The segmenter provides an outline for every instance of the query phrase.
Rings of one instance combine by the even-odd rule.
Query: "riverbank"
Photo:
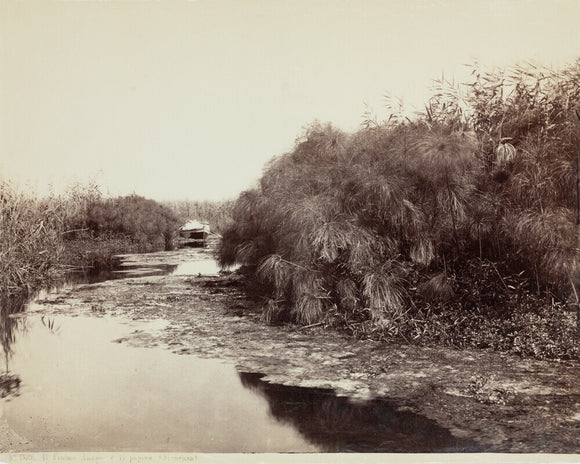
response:
[[[261,321],[257,302],[246,297],[244,278],[240,275],[204,276],[185,273],[181,275],[151,276],[108,281],[74,288],[63,293],[49,294],[46,298],[31,305],[30,310],[53,316],[78,314],[105,315],[144,321],[160,319],[167,321],[166,328],[152,333],[139,331],[114,341],[132,346],[162,348],[178,354],[217,359],[234,366],[241,372],[260,373],[262,382],[290,386],[330,388],[356,402],[384,396],[396,403],[398,409],[421,415],[448,430],[456,438],[473,442],[478,449],[488,452],[549,453],[573,453],[579,450],[580,400],[578,363],[541,361],[484,350],[458,350],[386,344],[369,340],[359,340],[316,326],[307,328],[290,325],[269,326]],[[123,256],[126,265],[176,265],[207,258],[209,250],[191,250]],[[3,453],[26,450],[29,445],[1,440]]]

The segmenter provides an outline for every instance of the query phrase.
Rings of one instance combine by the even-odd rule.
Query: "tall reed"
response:
[[[169,209],[152,200],[134,195],[116,198],[103,198],[97,185],[72,185],[64,194],[38,198],[20,191],[7,182],[1,182],[0,187],[0,297],[6,297],[20,293],[26,293],[62,276],[72,268],[110,267],[114,262],[114,255],[124,253],[162,250],[171,248],[179,221]]]
[[[18,191],[7,183],[0,183],[0,296],[4,297],[24,291],[29,291],[33,288],[54,277],[60,272],[59,264],[63,253],[63,247],[61,237],[62,227],[61,218],[53,213],[47,205]]]

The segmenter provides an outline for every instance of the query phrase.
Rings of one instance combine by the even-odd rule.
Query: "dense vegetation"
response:
[[[267,321],[294,320],[305,325],[323,322],[343,326],[353,333],[425,343],[438,342],[504,349],[537,356],[562,357],[578,356],[571,314],[562,311],[579,275],[576,215],[576,178],[580,131],[574,110],[580,103],[580,61],[561,71],[527,66],[484,72],[474,66],[471,83],[457,87],[441,82],[423,113],[410,120],[394,113],[384,122],[367,120],[364,128],[353,134],[344,133],[330,125],[313,124],[291,152],[271,160],[257,189],[242,193],[233,209],[234,224],[225,231],[220,253],[221,264],[245,264],[269,294],[263,315]]]
[[[109,199],[103,199],[96,185],[74,185],[65,194],[46,198],[36,198],[17,191],[4,181],[0,186],[0,297],[25,293],[61,276],[71,269],[107,267],[113,264],[115,255],[120,253],[139,252],[168,249],[172,247],[174,234],[180,222],[169,209],[153,201],[134,195]]]
[[[55,277],[60,271],[59,266],[63,256],[62,235],[63,227],[57,215],[52,212],[50,205],[16,192],[6,182],[0,185],[0,295],[5,296],[15,294],[23,290],[37,287],[46,280]]]

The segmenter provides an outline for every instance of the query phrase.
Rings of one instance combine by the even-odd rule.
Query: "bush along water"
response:
[[[62,278],[68,272],[81,269],[94,270],[112,267],[116,262],[115,254],[155,251],[172,248],[174,235],[180,222],[170,210],[154,201],[134,195],[124,197],[104,199],[96,185],[73,185],[65,194],[39,198],[19,192],[7,182],[1,182],[0,190],[0,299],[28,294],[33,290]]]
[[[123,242],[129,242],[131,251],[146,252],[172,249],[174,236],[180,222],[170,209],[152,200],[135,195],[102,200],[89,205],[82,226],[88,229],[93,237],[103,237],[109,240],[120,240],[123,247]]]
[[[313,124],[297,142],[294,151],[270,160],[258,188],[242,193],[233,208],[234,224],[225,231],[219,254],[221,265],[237,263],[247,266],[266,294],[263,317],[267,322],[290,320],[307,325],[321,323],[340,326],[354,334],[389,340],[495,348],[538,357],[577,358],[579,354],[573,314],[563,311],[579,272],[575,203],[576,161],[580,139],[574,110],[580,103],[580,61],[561,72],[529,66],[486,72],[474,67],[471,83],[457,87],[440,82],[424,113],[411,120],[393,115],[384,123],[370,121],[355,134],[346,134],[330,125]]]

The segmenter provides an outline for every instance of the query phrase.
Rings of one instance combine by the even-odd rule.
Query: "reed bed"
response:
[[[16,191],[7,184],[3,184],[0,189],[0,296],[10,295],[23,291],[28,291],[40,285],[46,280],[56,276],[60,271],[59,264],[64,251],[61,237],[62,225],[56,215],[51,212],[49,204],[45,204]]]
[[[97,185],[73,185],[63,194],[41,198],[25,194],[6,182],[1,182],[0,187],[0,299],[30,294],[34,290],[62,278],[67,272],[77,269],[90,269],[109,268],[115,264],[114,254],[163,250],[173,247],[173,237],[180,222],[169,209],[153,201],[135,195],[106,199],[102,197]]]

